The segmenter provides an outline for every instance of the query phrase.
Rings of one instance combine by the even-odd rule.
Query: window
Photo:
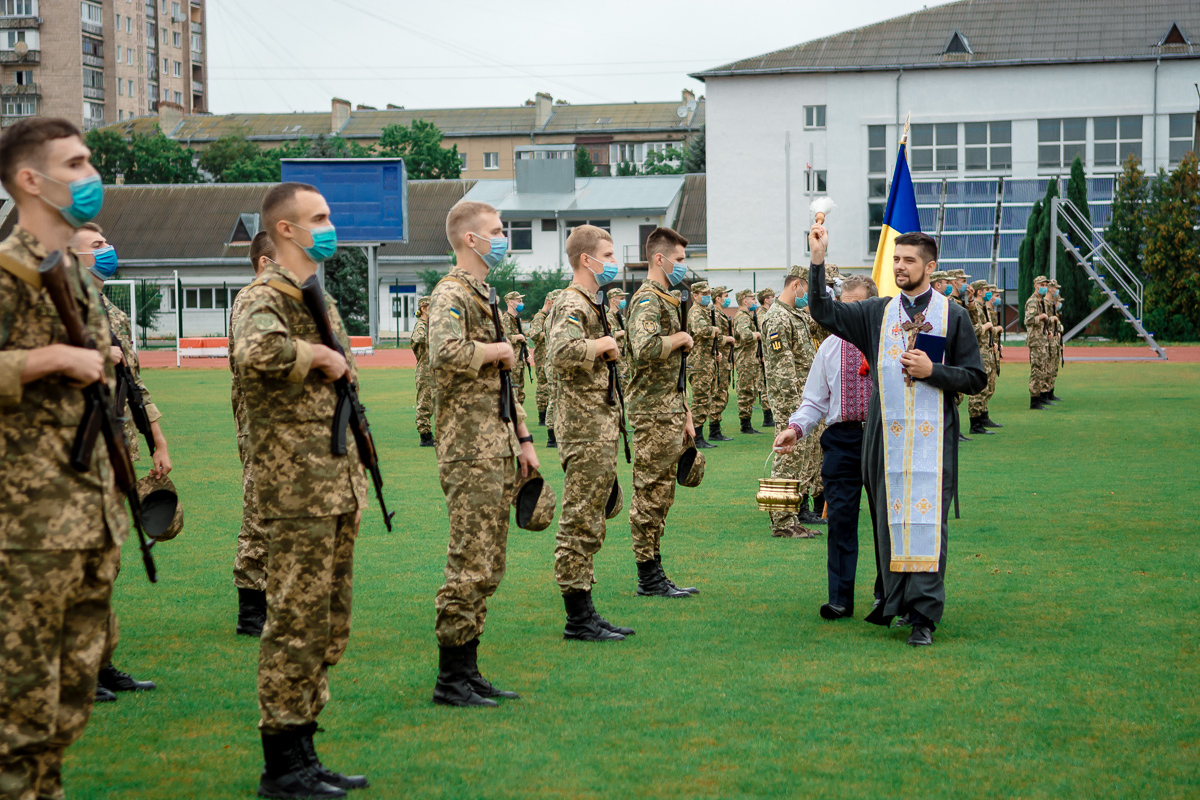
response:
[[[179,2],[172,2],[171,6],[172,10],[172,14],[175,19],[181,19],[181,8]]]
[[[84,55],[93,56],[100,59],[103,59],[103,41],[91,38],[87,36],[82,36],[82,51]]]
[[[168,6],[167,5],[168,0],[160,0],[160,10],[162,14],[166,14]]]
[[[1012,168],[1011,122],[1002,122],[964,123],[965,159],[965,169],[970,170],[1007,170]]]
[[[164,76],[167,74],[170,68],[169,58],[163,58],[162,72]]]
[[[83,75],[83,86],[87,88],[104,89],[104,76],[102,71],[86,68],[82,69]]]
[[[191,50],[196,53],[202,52],[202,36],[199,34],[191,34]]]
[[[7,49],[12,50],[15,46],[17,42],[26,42],[26,31],[8,31],[7,38]]]
[[[822,193],[827,192],[827,171],[810,169],[805,171],[805,188],[807,192]]]
[[[15,85],[23,86],[32,85],[33,83],[33,75],[32,70],[20,70],[13,73],[14,77]]]
[[[868,167],[869,173],[880,176],[868,178],[868,251],[873,254],[877,249],[881,234],[887,196],[886,163],[886,126],[880,125],[868,126]]]
[[[93,122],[102,123],[104,119],[104,105],[101,103],[94,103],[85,101],[83,105],[84,109],[84,120]]]
[[[170,90],[166,87],[162,87],[162,98],[161,96],[162,101],[170,101]]]
[[[118,45],[116,49],[117,55],[116,59],[118,63],[123,60],[124,56],[124,50],[122,46]]]
[[[640,164],[644,159],[644,145],[633,143],[619,143],[610,145],[610,164],[619,164],[623,163]]]
[[[227,307],[227,290],[223,288],[201,287],[197,288],[184,288],[184,309],[223,309]]]
[[[37,112],[35,100],[31,99],[6,98],[4,101],[3,110],[4,116],[11,117],[34,116]]]
[[[826,126],[826,105],[804,107],[805,119],[805,123],[804,127],[807,129],[824,129]]]
[[[483,168],[486,170],[495,170],[499,168],[499,152],[485,152],[483,155]]]
[[[131,16],[126,16],[125,21],[125,30],[127,34],[132,34],[133,30],[133,20]]]
[[[102,10],[100,6],[89,2],[81,2],[81,16],[84,23],[92,24],[97,26],[102,25]]]
[[[134,95],[134,83],[133,79],[127,79],[127,95],[132,98]]]
[[[173,97],[174,95],[174,103],[182,105],[182,96],[181,92],[175,91]]]
[[[1058,169],[1070,166],[1076,156],[1085,157],[1086,118],[1068,118],[1064,119],[1038,119],[1038,167],[1044,169]]]
[[[121,16],[119,13],[115,15],[116,25],[116,29],[119,31],[121,27]]]
[[[874,174],[886,174],[886,126],[880,125],[868,126],[868,172]]]
[[[460,169],[463,170],[467,169],[467,153],[463,152],[460,152],[457,154],[460,161]]]
[[[182,67],[181,62],[177,61],[173,61],[173,77],[181,77],[182,73]]]
[[[532,221],[512,221],[504,220],[503,224],[505,236],[509,238],[509,251],[523,251],[527,252],[532,250]]]
[[[178,31],[173,31],[172,34],[172,43],[174,47],[179,48],[181,47],[181,33]]]
[[[124,118],[124,114],[123,110],[118,110],[118,120],[123,122]]]
[[[1119,166],[1130,154],[1140,160],[1142,155],[1143,118],[1139,115],[1116,117],[1098,117],[1094,119],[1094,166]]]
[[[2,0],[0,3],[0,16],[35,16],[34,0]]]
[[[118,94],[120,96],[124,96],[124,82],[118,78],[117,82]]]
[[[161,28],[161,40],[163,45],[166,45],[168,42],[168,36],[169,32],[167,28]]]
[[[134,61],[134,52],[133,48],[126,48],[126,63],[129,65],[133,65]]]
[[[566,234],[569,236],[572,231],[576,228],[586,224],[601,228],[611,234],[611,219],[591,219],[587,220],[566,220]]]
[[[957,170],[958,123],[940,123],[938,124],[921,124],[913,125],[911,131],[911,139],[912,167],[913,171],[950,171]]]
[[[553,218],[541,219],[541,230],[544,232],[557,232],[558,228],[558,220]]]
[[[1170,114],[1169,119],[1169,162],[1173,166],[1181,162],[1185,154],[1193,150],[1194,142],[1194,114]]]
[[[154,23],[150,21],[146,21],[146,37],[148,42],[152,45],[156,39],[156,27]]]

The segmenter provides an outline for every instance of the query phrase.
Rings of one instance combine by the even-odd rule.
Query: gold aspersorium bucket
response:
[[[783,512],[799,512],[801,496],[799,479],[791,479],[764,477],[759,479],[759,488],[756,497],[759,510]],[[768,455],[767,462],[774,456],[774,451]],[[764,463],[764,472],[767,467]]]

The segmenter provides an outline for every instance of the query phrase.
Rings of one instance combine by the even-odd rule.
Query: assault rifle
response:
[[[764,354],[760,328],[754,311],[748,311],[750,318],[750,323],[753,331],[759,334],[756,341],[756,352],[762,374],[762,387],[766,387],[766,374]],[[759,397],[761,406],[762,389],[760,390]]]
[[[70,456],[71,465],[77,472],[86,472],[90,469],[97,436],[103,435],[117,488],[126,495],[148,579],[153,584],[157,579],[156,568],[144,530],[141,505],[136,486],[137,478],[133,463],[125,442],[123,427],[107,383],[102,379],[83,388],[84,409]],[[69,343],[74,347],[100,351],[94,336],[85,326],[61,252],[53,250],[41,264],[38,273],[66,330]]]
[[[631,454],[625,418],[625,403],[617,366],[617,359],[606,360],[609,376],[608,394],[606,400],[607,404],[611,406],[619,403],[620,410],[619,417],[619,429],[623,439],[624,451],[627,463],[631,463]],[[607,317],[606,292],[602,289],[597,292],[596,310],[600,318],[603,330],[605,336],[615,338]]]
[[[115,401],[115,407],[122,412],[127,403],[131,412],[131,416],[136,428],[144,437],[151,455],[155,453],[156,447],[143,396],[134,379],[132,371],[126,362],[122,361],[114,366],[117,379],[117,391]],[[120,339],[112,333],[112,346],[121,348]]]
[[[371,476],[384,519],[386,530],[392,532],[392,522],[395,512],[388,512],[382,490],[383,484],[376,447],[367,421],[366,410],[360,401],[356,385],[346,375],[336,380],[334,386],[338,398],[334,414],[332,434],[332,455],[345,455],[347,451],[347,428],[351,430],[356,441],[360,460]],[[333,331],[321,284],[316,275],[312,275],[301,284],[303,302],[313,318],[323,344],[342,356],[346,355],[341,343]]]
[[[519,356],[522,369],[526,370],[531,383],[533,382],[533,373],[532,369],[529,365],[529,350],[527,344],[527,336],[521,343]],[[522,324],[519,316],[514,315],[518,331],[521,336],[525,337]]]
[[[501,366],[499,370],[500,382],[499,417],[503,422],[512,424],[515,430],[516,422],[515,407],[516,403],[513,391],[511,373],[509,369]],[[489,304],[494,325],[497,342],[507,342],[504,332],[498,307],[495,287],[489,287]]]
[[[687,315],[688,310],[687,307],[690,297],[689,289],[681,288],[680,309],[680,323],[682,332],[688,332]],[[687,350],[681,350],[681,361],[677,383],[677,391],[682,392],[686,392],[687,357]]]

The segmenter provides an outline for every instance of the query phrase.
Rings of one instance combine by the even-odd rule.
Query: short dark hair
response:
[[[938,257],[938,247],[935,239],[927,234],[920,232],[911,232],[899,235],[894,241],[894,245],[908,245],[918,247],[924,257],[924,263],[928,263],[932,261],[936,261]]]
[[[687,239],[673,229],[662,227],[658,227],[648,235],[646,242],[646,256],[648,261],[652,260],[654,255],[660,253],[665,255],[677,246],[687,247],[689,243]]]
[[[45,145],[50,141],[74,136],[83,139],[82,131],[67,119],[52,117],[34,117],[20,120],[6,129],[0,139],[0,181],[11,196],[15,188],[14,180],[16,172],[23,167],[30,166],[31,160],[40,163]]]
[[[260,230],[253,238],[250,247],[249,255],[252,267],[257,273],[259,262],[263,256],[273,259],[277,256],[277,250],[273,241],[270,239],[269,232],[265,230]]]
[[[276,185],[268,191],[263,201],[261,215],[264,229],[274,239],[276,224],[289,212],[296,194],[300,192],[312,192],[320,195],[319,190],[314,186],[305,183],[293,182],[287,182]]]

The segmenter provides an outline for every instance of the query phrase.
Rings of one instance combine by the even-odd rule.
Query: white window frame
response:
[[[1037,154],[1038,171],[1042,173],[1049,172],[1056,172],[1063,169],[1069,169],[1076,155],[1081,155],[1086,162],[1087,136],[1087,118],[1074,117],[1072,118],[1047,118],[1038,120],[1038,149]],[[1064,131],[1068,120],[1074,122],[1083,119],[1083,138],[1066,140]],[[1043,139],[1042,131],[1044,124],[1050,122],[1056,122],[1058,127],[1057,139]],[[1057,160],[1055,164],[1043,163],[1043,153],[1053,147],[1057,147]],[[1069,158],[1064,155],[1068,147],[1072,150],[1072,154]]]
[[[1174,148],[1180,155],[1191,150],[1194,142],[1195,115],[1190,112],[1186,114],[1170,114],[1168,118],[1168,162],[1170,166],[1177,166],[1182,158],[1172,158],[1172,145],[1181,145]],[[1171,127],[1186,124],[1189,130],[1187,137],[1172,135]]]
[[[1003,120],[994,121],[963,123],[963,171],[970,173],[977,173],[989,171],[996,172],[1012,171],[1012,162],[1011,121]],[[972,125],[984,125],[984,143],[972,143],[968,141],[968,128]],[[971,167],[968,155],[971,151],[976,151],[981,149],[985,150],[985,164],[981,167]],[[996,137],[1000,130],[1000,125],[1008,124],[1008,141],[1001,141]],[[1006,165],[998,156],[1004,149],[1008,149],[1008,159]]]
[[[511,252],[528,253],[533,251],[533,229],[532,220],[502,220],[505,237],[509,239],[509,249]],[[517,248],[514,242],[513,230],[528,231],[530,244],[529,248]]]
[[[37,15],[37,8],[35,0],[3,0],[0,4],[0,17],[28,17]]]
[[[182,63],[174,60],[172,70],[173,77],[182,77]]]
[[[485,152],[483,155],[483,170],[499,170],[499,152]]]
[[[99,26],[103,26],[103,15],[101,6],[86,0],[81,0],[81,18],[82,22]]]
[[[909,148],[912,157],[912,171],[931,174],[958,172],[958,145],[961,138],[958,123],[922,123],[913,125]],[[915,144],[915,132],[926,127],[930,129],[931,135],[930,144]],[[916,155],[930,153],[930,167],[917,166]],[[949,153],[953,153],[954,158],[952,167],[941,166],[940,156],[944,156]],[[952,130],[954,134],[953,143],[944,142],[945,135]]]
[[[182,48],[182,36],[181,32],[177,31],[172,31],[172,43],[174,47],[178,48]]]
[[[1118,115],[1093,118],[1093,168],[1098,169],[1119,169],[1123,163],[1128,152],[1128,145],[1136,145],[1136,152],[1132,153],[1141,161],[1144,144],[1145,122],[1143,116],[1136,115]],[[1139,123],[1138,127],[1139,131],[1136,137],[1122,135],[1122,121],[1135,118]],[[1114,127],[1113,138],[1101,138],[1098,122],[1109,119],[1113,120]],[[1101,163],[1100,149],[1112,146],[1115,154],[1112,162]]]
[[[825,130],[827,121],[826,115],[827,105],[811,105],[804,107],[804,116],[805,114],[804,127],[807,130]]]

